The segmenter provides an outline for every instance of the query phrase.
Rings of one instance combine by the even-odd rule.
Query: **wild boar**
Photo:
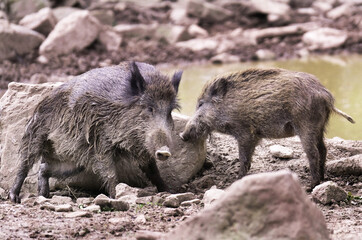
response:
[[[240,166],[239,178],[245,176],[250,168],[253,151],[261,138],[283,138],[298,135],[308,158],[312,178],[311,188],[320,183],[324,178],[324,171],[327,151],[324,142],[324,133],[331,111],[345,117],[348,121],[355,123],[351,117],[334,107],[334,99],[330,92],[312,75],[307,73],[290,71],[282,69],[252,69],[242,72],[237,72],[217,77],[205,85],[199,98],[196,112],[187,124],[180,136],[186,141],[205,136],[216,131],[234,136],[238,142]]]
[[[138,62],[124,62],[119,65],[95,69],[78,76],[54,90],[39,103],[27,125],[21,144],[20,151],[21,161],[14,184],[9,194],[9,198],[14,202],[20,202],[19,194],[23,183],[30,169],[36,161],[41,160],[38,179],[38,189],[39,195],[49,197],[49,177],[65,178],[84,171],[97,175],[104,185],[106,190],[111,197],[115,198],[115,187],[119,182],[120,176],[129,174],[127,168],[131,165],[126,161],[134,161],[159,191],[167,191],[167,186],[160,176],[155,160],[167,160],[171,155],[169,148],[172,144],[171,133],[173,127],[172,110],[179,108],[177,93],[183,71],[176,72],[171,79],[158,71],[154,66]]]

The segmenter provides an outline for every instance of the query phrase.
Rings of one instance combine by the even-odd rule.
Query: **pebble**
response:
[[[71,218],[86,217],[92,217],[92,214],[90,212],[84,211],[78,211],[74,212],[68,213],[64,215],[67,218]]]
[[[288,159],[293,158],[293,150],[290,148],[279,145],[273,145],[269,148],[273,157],[285,159]]]
[[[55,206],[55,207],[54,211],[57,212],[69,212],[73,211],[73,209],[71,205],[69,204],[61,204],[63,205],[59,205]]]

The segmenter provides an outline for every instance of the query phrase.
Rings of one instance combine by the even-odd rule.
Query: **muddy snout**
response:
[[[161,161],[165,161],[166,160],[170,157],[171,157],[171,153],[168,147],[167,146],[163,146],[155,152],[156,159]]]

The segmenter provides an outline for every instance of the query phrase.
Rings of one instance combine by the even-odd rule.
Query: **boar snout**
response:
[[[159,150],[158,149],[155,153],[156,159],[162,161],[164,161],[167,160],[170,156],[171,158],[171,154],[169,148],[166,146],[161,147]]]

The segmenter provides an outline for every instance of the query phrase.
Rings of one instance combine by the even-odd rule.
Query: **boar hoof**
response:
[[[162,147],[158,150],[156,151],[155,156],[156,154],[156,159],[159,160],[164,161],[168,159],[171,155],[171,154],[168,147],[164,146]]]

